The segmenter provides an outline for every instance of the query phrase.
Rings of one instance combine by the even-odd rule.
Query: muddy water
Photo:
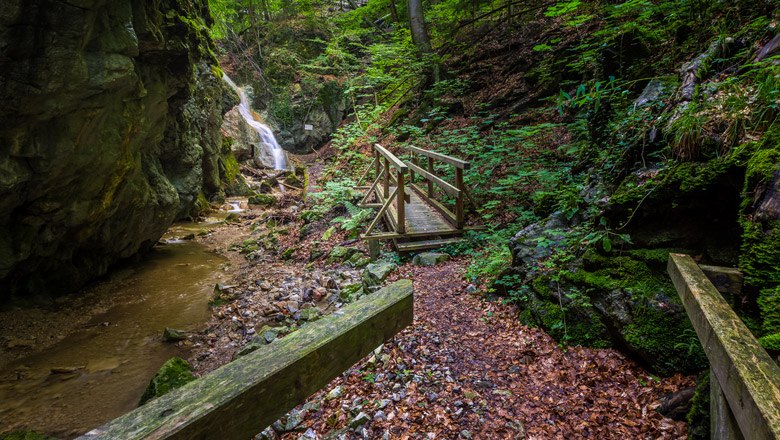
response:
[[[46,310],[21,310],[14,312],[4,312],[0,319],[11,322],[28,318],[39,324],[50,322],[56,335],[33,325],[27,334],[6,336],[6,341],[43,340],[53,339],[44,350],[35,353],[35,349],[0,366],[0,432],[16,429],[31,429],[63,437],[70,437],[87,431],[136,407],[149,380],[165,360],[174,355],[186,355],[185,349],[162,341],[161,335],[165,327],[194,331],[209,319],[208,300],[214,285],[227,275],[222,270],[225,260],[194,242],[175,239],[183,233],[197,232],[205,227],[201,224],[177,225],[167,236],[169,244],[158,246],[141,263],[117,270],[106,280]],[[62,322],[62,316],[71,316],[76,324],[70,327]],[[5,348],[13,351],[17,342],[9,342]]]

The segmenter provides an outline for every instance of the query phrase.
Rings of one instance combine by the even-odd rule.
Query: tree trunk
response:
[[[431,77],[434,83],[439,81],[439,65],[434,55],[425,23],[425,19],[421,0],[408,0],[408,11],[412,38],[422,59],[431,64]]]
[[[400,21],[395,2],[395,0],[389,0],[389,6],[392,19],[396,24]]]

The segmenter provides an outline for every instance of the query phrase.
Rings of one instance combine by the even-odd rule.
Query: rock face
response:
[[[0,127],[0,300],[30,291],[60,293],[78,287],[92,277],[105,273],[111,263],[150,248],[174,219],[190,215],[198,202],[220,191],[220,179],[236,172],[225,154],[219,129],[224,112],[234,105],[235,97],[224,88],[205,26],[210,19],[206,1],[137,2],[128,0],[81,0],[74,2],[48,2],[40,0],[7,0],[0,7]]]

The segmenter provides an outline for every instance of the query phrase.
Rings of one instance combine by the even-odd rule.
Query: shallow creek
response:
[[[163,237],[166,244],[157,246],[140,262],[115,269],[108,277],[77,294],[59,299],[51,306],[1,312],[0,319],[5,352],[0,364],[0,432],[16,429],[31,429],[63,437],[70,437],[86,431],[135,408],[150,379],[165,360],[172,356],[186,356],[186,349],[162,341],[162,333],[166,326],[182,330],[195,330],[209,319],[208,301],[214,285],[229,276],[223,270],[226,260],[196,242],[177,239],[210,227],[205,223],[177,224]]]

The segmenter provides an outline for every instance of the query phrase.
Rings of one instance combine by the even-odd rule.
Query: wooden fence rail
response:
[[[713,439],[780,439],[780,368],[773,361],[692,258],[681,254],[670,254],[667,270],[673,282],[710,363],[711,411],[711,430]]]
[[[81,439],[250,439],[308,397],[412,322],[413,316],[413,289],[411,280],[401,280],[380,290],[265,347],[238,359],[180,388],[153,400],[141,407],[85,434]]]

